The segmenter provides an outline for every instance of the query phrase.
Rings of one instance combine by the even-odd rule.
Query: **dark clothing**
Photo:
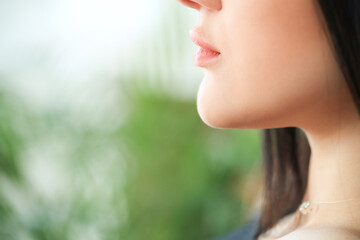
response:
[[[216,238],[210,239],[211,240],[253,240],[255,239],[255,235],[259,219],[259,216],[254,216],[253,218],[239,229],[228,234],[224,236]]]

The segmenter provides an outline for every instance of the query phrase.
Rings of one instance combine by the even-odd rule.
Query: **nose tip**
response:
[[[200,9],[200,5],[192,1],[188,0],[178,0],[179,2],[188,7],[198,10]]]
[[[204,7],[211,10],[221,10],[222,6],[222,4],[221,0],[178,0],[179,2],[188,7],[198,10],[200,10],[201,7]]]

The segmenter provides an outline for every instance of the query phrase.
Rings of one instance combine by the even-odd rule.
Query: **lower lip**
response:
[[[194,56],[193,61],[194,59],[194,64],[200,67],[202,67],[210,64],[215,62],[219,57],[220,53],[216,52],[206,49],[200,47],[195,53]]]

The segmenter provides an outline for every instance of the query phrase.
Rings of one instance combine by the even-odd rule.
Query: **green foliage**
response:
[[[16,125],[23,116],[20,111],[19,113],[20,107],[16,105],[17,101],[11,101],[13,100],[10,95],[1,92],[0,95],[0,137],[0,174],[3,176],[9,177],[15,180],[20,180],[21,176],[20,171],[18,155],[23,144],[21,140],[20,134],[17,130]]]
[[[146,237],[150,239],[205,239],[222,234],[241,225],[248,210],[237,194],[246,175],[253,166],[258,164],[259,154],[259,142],[257,130],[223,130],[211,128],[203,123],[196,112],[196,106],[194,102],[185,102],[170,98],[163,94],[150,92],[130,95],[131,111],[125,125],[118,134],[124,141],[129,151],[129,172],[132,177],[128,179],[127,190],[129,213],[128,230],[125,235],[130,239],[141,239]]]
[[[202,122],[197,113],[195,103],[178,100],[161,93],[143,89],[128,89],[129,112],[124,122],[111,126],[79,124],[70,120],[68,111],[41,113],[28,111],[27,116],[19,114],[27,109],[17,101],[2,101],[1,127],[0,136],[2,143],[0,150],[2,165],[0,173],[4,188],[0,196],[0,239],[20,239],[22,235],[25,239],[55,240],[89,238],[95,234],[100,239],[122,239],[126,240],[149,239],[206,239],[223,234],[240,226],[249,212],[249,206],[242,200],[243,184],[248,175],[258,171],[259,147],[259,136],[256,130],[213,129]],[[47,156],[42,163],[46,172],[37,172],[53,191],[43,192],[26,173],[37,168],[31,161],[31,156],[24,154],[39,144],[46,146],[39,153],[42,157]],[[55,164],[56,176],[52,177],[53,168],[46,169],[47,164]],[[21,135],[17,130],[22,129]]]

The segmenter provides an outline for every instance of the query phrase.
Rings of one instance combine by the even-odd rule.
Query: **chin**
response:
[[[229,128],[229,126],[224,119],[222,119],[217,115],[215,115],[211,113],[202,111],[198,106],[197,110],[200,117],[203,122],[210,127],[220,129],[224,129]]]
[[[230,116],[229,117],[229,112],[227,112],[225,108],[218,109],[216,106],[205,101],[202,101],[205,99],[198,98],[197,101],[197,111],[199,116],[204,123],[210,127],[220,129],[237,128],[237,124],[235,123],[234,122],[234,118]]]
[[[199,116],[204,123],[210,127],[218,129],[260,129],[278,127],[276,124],[278,122],[270,116],[263,112],[263,114],[257,114],[253,111],[237,111],[235,109],[240,110],[235,106],[233,110],[229,105],[228,108],[209,102],[204,99],[197,97],[197,111]]]
[[[231,123],[235,119],[228,115],[232,112],[227,109],[226,105],[222,104],[218,97],[212,92],[208,90],[215,88],[213,87],[209,87],[209,79],[205,80],[205,78],[201,83],[198,91],[197,98],[197,103],[196,101],[198,115],[205,124],[213,128],[223,129],[235,127]]]

